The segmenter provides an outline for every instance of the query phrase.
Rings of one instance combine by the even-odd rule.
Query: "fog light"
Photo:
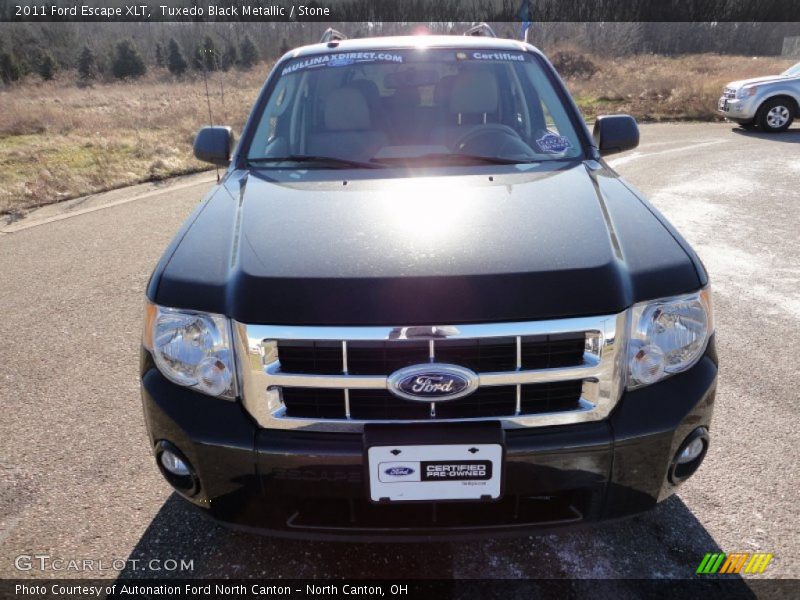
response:
[[[177,476],[182,477],[190,475],[190,470],[187,464],[179,457],[170,450],[164,450],[161,455],[160,458],[162,465],[167,471]]]
[[[704,448],[704,441],[700,436],[689,443],[679,454],[676,459],[677,464],[685,464],[693,461],[700,456]]]
[[[671,462],[668,474],[669,481],[674,484],[677,485],[695,473],[703,461],[707,452],[710,438],[707,427],[698,427],[689,434],[684,440],[678,449]]]
[[[155,457],[160,471],[170,484],[178,491],[188,497],[194,496],[199,492],[200,484],[198,477],[190,461],[174,444],[166,440],[161,440],[156,443],[155,450]]]

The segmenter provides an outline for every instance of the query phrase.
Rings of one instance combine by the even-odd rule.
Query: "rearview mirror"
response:
[[[193,148],[194,154],[197,159],[220,166],[226,166],[229,164],[233,146],[233,135],[230,127],[222,126],[209,126],[201,129],[198,133],[195,140]]]
[[[604,156],[629,150],[637,147],[639,143],[639,133],[638,126],[634,118],[628,115],[610,115],[608,116],[598,116],[594,125],[593,134],[594,143],[599,150],[601,155]]]

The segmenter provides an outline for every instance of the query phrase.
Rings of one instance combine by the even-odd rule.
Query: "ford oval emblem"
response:
[[[396,466],[388,468],[384,471],[386,475],[393,476],[405,476],[410,475],[414,473],[414,469],[410,467],[402,466]]]
[[[396,396],[410,400],[426,402],[445,401],[463,397],[474,392],[478,385],[478,375],[471,370],[455,365],[430,363],[406,367],[395,372],[388,378],[388,388]]]

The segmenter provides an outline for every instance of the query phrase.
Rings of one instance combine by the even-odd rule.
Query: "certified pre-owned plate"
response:
[[[501,490],[502,448],[501,444],[437,444],[432,445],[398,446],[373,446],[368,449],[369,479],[371,499],[376,502],[385,501],[486,500],[500,498]]]

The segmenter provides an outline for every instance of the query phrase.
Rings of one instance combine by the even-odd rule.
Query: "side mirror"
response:
[[[218,126],[203,127],[196,136],[193,148],[194,154],[197,159],[220,166],[226,166],[229,164],[233,147],[233,135],[230,127]]]
[[[638,126],[634,118],[628,115],[611,115],[609,116],[598,116],[593,129],[593,139],[602,156],[604,156],[629,150],[637,147],[639,143],[639,133]]]

